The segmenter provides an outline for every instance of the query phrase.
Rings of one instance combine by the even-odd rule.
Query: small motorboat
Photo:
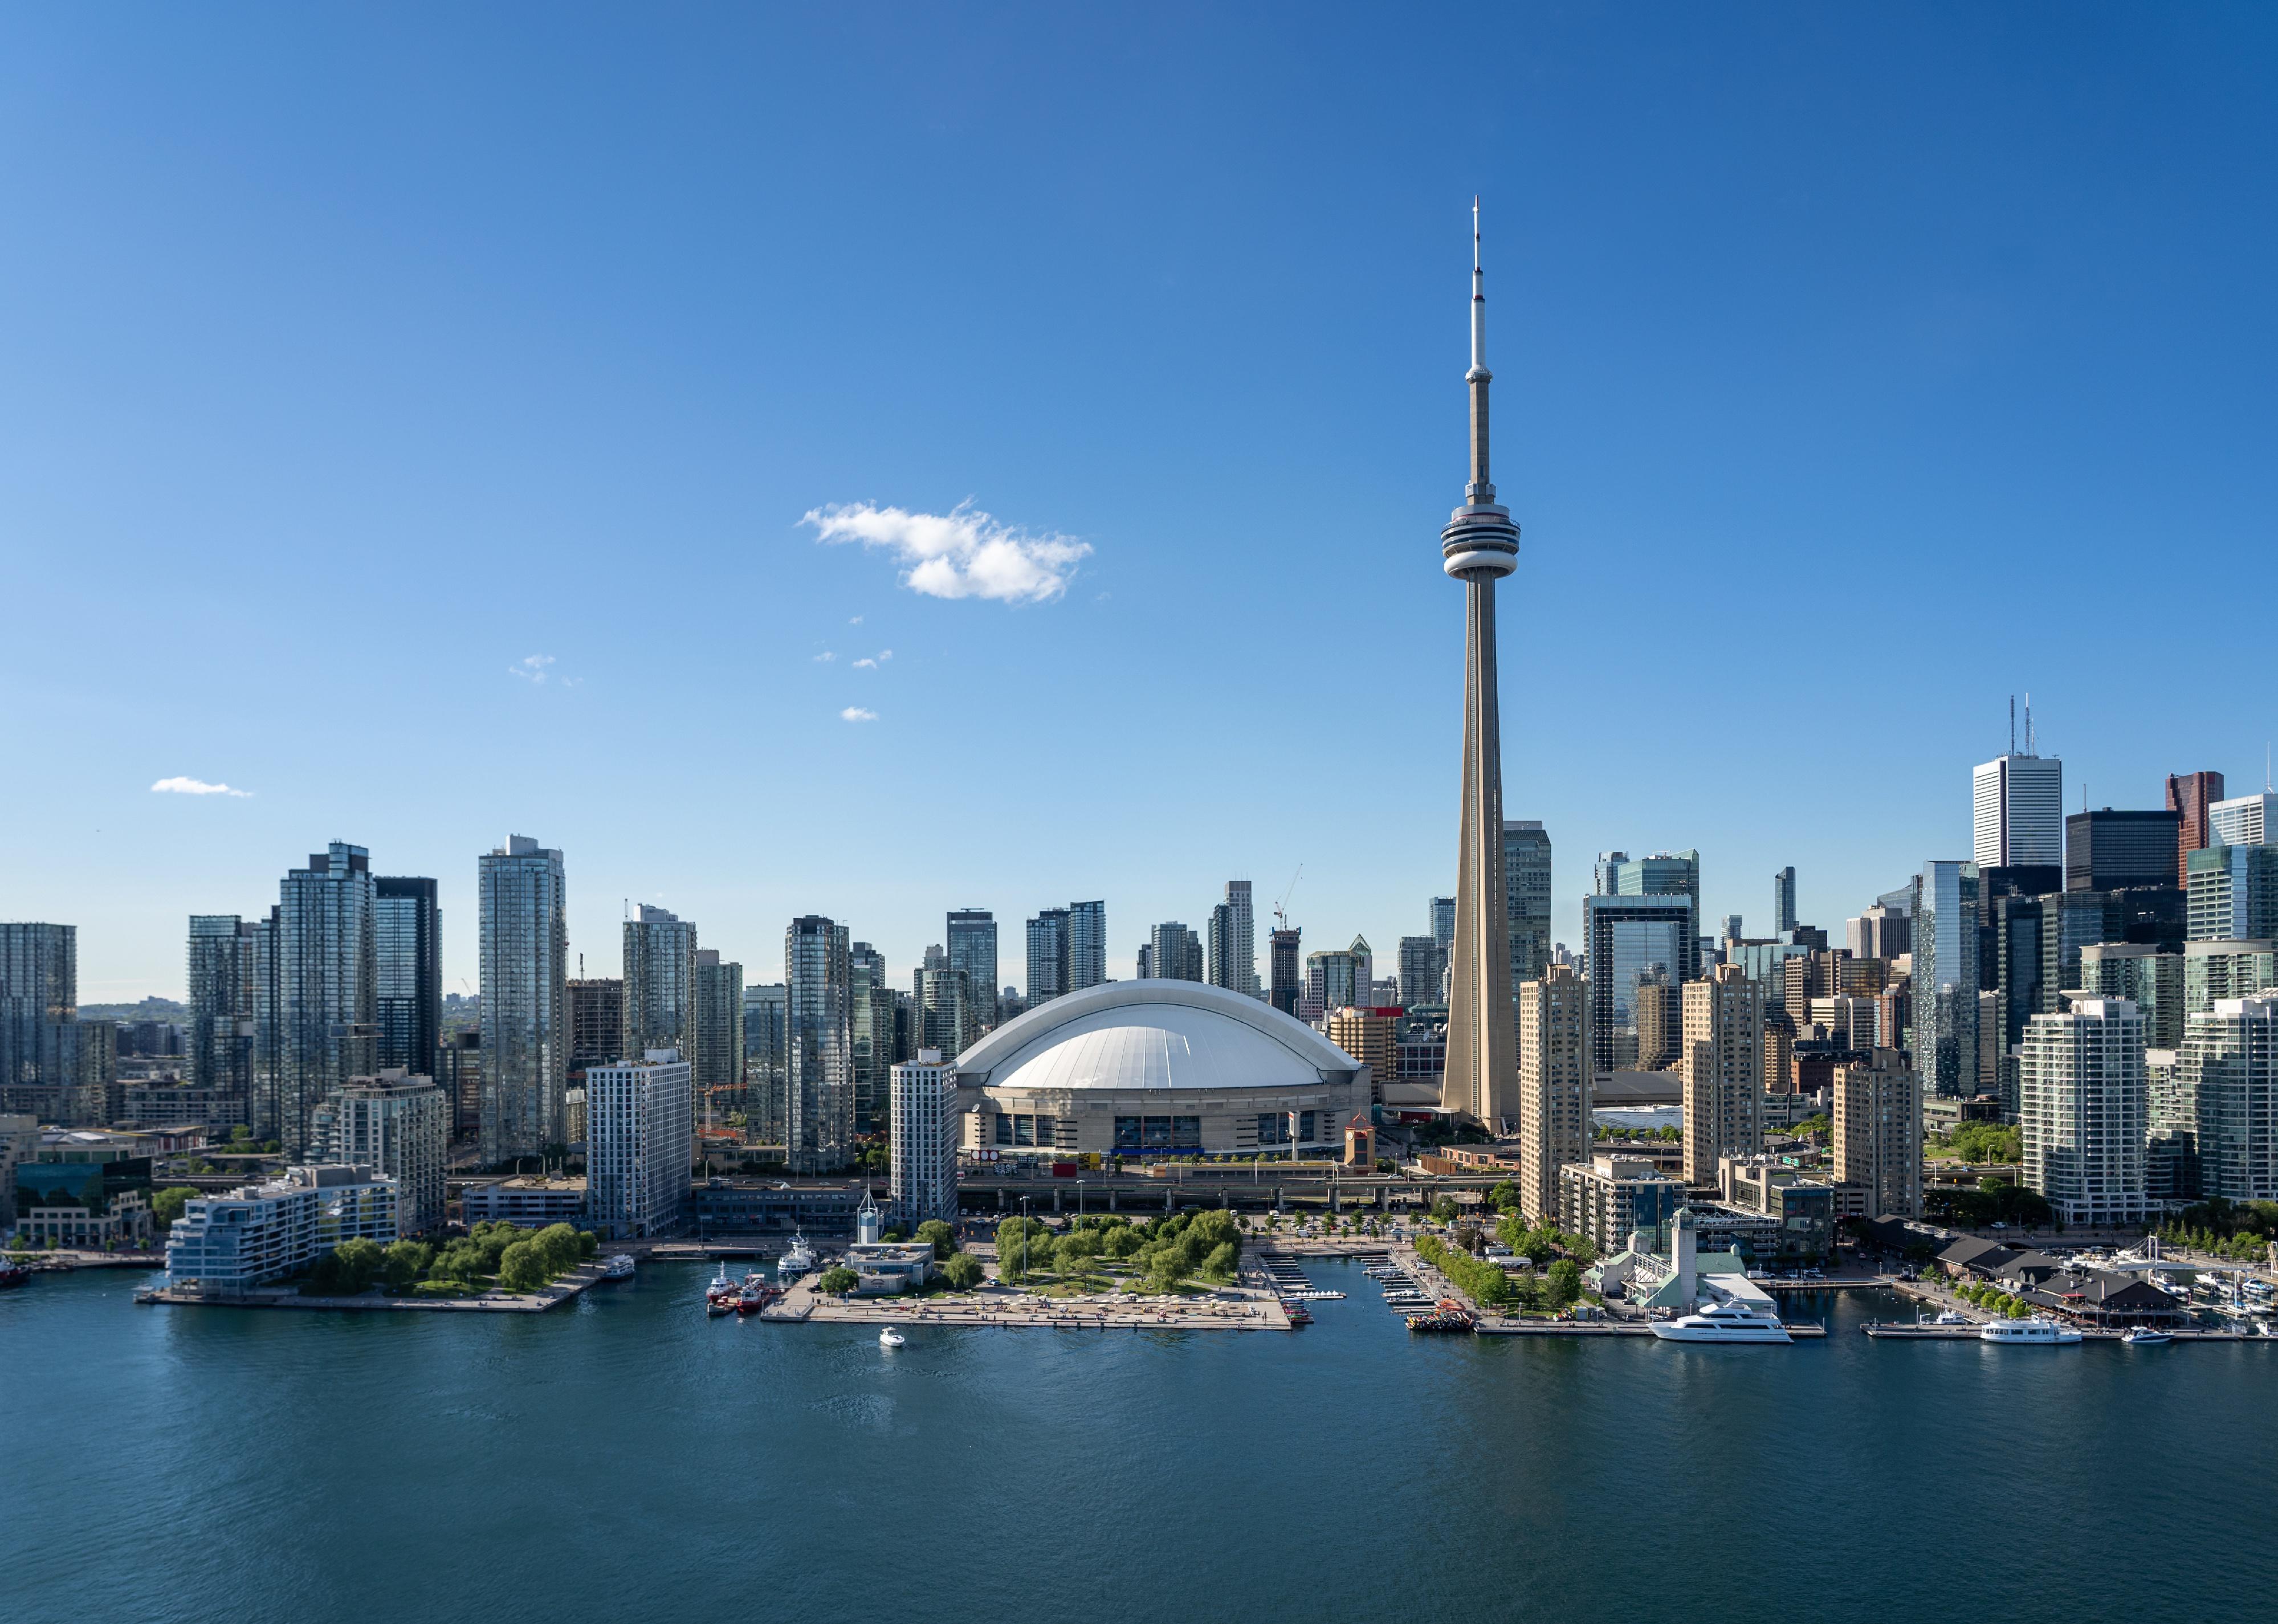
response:
[[[769,1300],[766,1293],[759,1290],[748,1288],[738,1293],[734,1302],[735,1311],[740,1315],[749,1315],[760,1312],[767,1307]]]
[[[2174,1338],[2167,1332],[2146,1327],[2136,1327],[2125,1332],[2121,1339],[2127,1346],[2160,1346],[2171,1343]]]
[[[723,1261],[707,1287],[707,1300],[714,1302],[732,1302],[738,1288],[730,1277]]]
[[[889,1349],[899,1348],[905,1345],[906,1338],[891,1326],[887,1326],[881,1329],[878,1338],[881,1348]]]
[[[713,1317],[725,1316],[736,1312],[737,1305],[732,1298],[707,1297],[707,1315]]]
[[[28,1265],[0,1260],[0,1289],[20,1287],[30,1280],[33,1271]]]

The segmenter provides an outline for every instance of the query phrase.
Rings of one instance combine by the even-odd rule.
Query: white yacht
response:
[[[637,1259],[631,1254],[617,1254],[606,1258],[601,1265],[601,1278],[615,1280],[633,1277],[637,1268]]]
[[[2121,1339],[2128,1346],[2161,1346],[2173,1342],[2172,1336],[2164,1331],[2146,1327],[2137,1327],[2126,1331]]]
[[[1768,1312],[1762,1314],[1739,1302],[1724,1302],[1711,1305],[1671,1321],[1652,1323],[1651,1329],[1655,1338],[1671,1341],[1732,1343],[1791,1343],[1792,1338],[1777,1318]]]
[[[2037,1315],[2022,1320],[2004,1319],[1989,1322],[1979,1327],[1979,1338],[1982,1342],[2008,1345],[2069,1345],[2082,1343],[2083,1336],[2078,1330],[2061,1324],[2045,1316]]]
[[[890,1325],[881,1329],[878,1340],[882,1348],[892,1349],[903,1346],[907,1339]]]
[[[814,1250],[805,1240],[802,1233],[795,1231],[794,1239],[780,1258],[777,1269],[778,1280],[787,1283],[797,1279],[814,1269],[817,1260]]]

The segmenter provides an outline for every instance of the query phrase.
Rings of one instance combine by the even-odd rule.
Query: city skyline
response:
[[[509,30],[462,18],[441,59],[367,19],[100,20],[24,15],[6,22],[0,82],[50,160],[0,180],[16,217],[48,222],[0,271],[11,307],[36,311],[2,396],[21,463],[0,491],[19,749],[72,788],[12,804],[0,873],[9,915],[77,922],[89,1001],[183,990],[182,919],[257,910],[286,855],[341,839],[439,883],[447,991],[473,979],[473,857],[507,829],[541,829],[573,867],[569,937],[604,974],[626,898],[681,911],[749,967],[786,919],[822,910],[907,967],[967,903],[1021,921],[1060,897],[1109,897],[1119,978],[1146,921],[1203,919],[1229,875],[1290,904],[1309,939],[1395,943],[1451,885],[1459,720],[1416,703],[1460,680],[1442,581],[1414,578],[1418,515],[1440,509],[1461,407],[1444,385],[1467,203],[1479,193],[1502,234],[1504,497],[1527,520],[1525,663],[1503,662],[1504,751],[1548,769],[1510,788],[1506,817],[1541,820],[1559,851],[1551,932],[1572,943],[1593,852],[1702,850],[1704,917],[1762,917],[1766,875],[1794,865],[1800,917],[1828,925],[1969,841],[1948,785],[2003,749],[2008,694],[2032,692],[2043,751],[2064,757],[2068,805],[2158,806],[2164,776],[2214,766],[2250,789],[2269,722],[2213,683],[2185,706],[2066,635],[2102,606],[2096,584],[2156,548],[2217,579],[2259,564],[2269,473],[2273,111],[2244,92],[2273,60],[2270,27],[2181,53],[2154,19],[2098,16],[2054,34],[2006,17],[1683,19],[1640,34],[1603,16],[1484,19],[1469,47],[1526,68],[1525,94],[1445,116],[1446,41],[1324,25],[1303,38],[1240,17],[1199,57],[1169,27],[1064,56],[1003,25],[719,22],[699,51],[564,27],[535,77]],[[1886,648],[1875,728],[1697,728],[1668,720],[1726,686],[1808,677],[1855,648]],[[1293,690],[1317,668],[1340,672],[1334,725],[1398,737],[1407,771],[1326,812],[1293,803],[1288,759],[1311,743]],[[959,840],[931,854],[923,898],[874,856],[906,837],[899,789],[944,689],[964,695]],[[674,765],[669,795],[595,796],[592,760],[615,738],[639,738]],[[853,65],[881,92],[860,140],[813,143]],[[948,65],[984,62],[1011,94],[936,122]],[[349,760],[420,761],[447,794],[376,797]],[[1639,639],[1601,606],[1619,589],[1690,618]],[[283,60],[359,64],[296,99],[269,95]],[[1841,819],[1800,817],[1786,777],[1854,788]],[[1059,790],[988,759],[1050,738]],[[2141,571],[2137,601],[2182,621],[2185,577]],[[887,255],[844,226],[854,199],[913,245]],[[505,88],[515,137],[456,89],[460,72]],[[722,874],[697,830],[718,826],[761,858]],[[778,95],[735,95],[760,62]],[[169,275],[120,282],[159,251]]]

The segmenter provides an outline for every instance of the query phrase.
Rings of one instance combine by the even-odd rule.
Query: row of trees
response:
[[[1951,1133],[1933,1140],[1928,1148],[1932,1155],[1947,1155],[1972,1164],[2013,1164],[2022,1160],[2022,1129],[2019,1125],[1981,1122],[1967,1122],[1959,1125]]]
[[[1076,1219],[1066,1233],[1058,1235],[1040,1220],[1014,1216],[1001,1223],[996,1234],[999,1278],[1022,1285],[1047,1275],[1088,1282],[1104,1277],[1111,1269],[1140,1276],[1147,1290],[1173,1291],[1196,1275],[1221,1285],[1236,1277],[1242,1239],[1242,1224],[1227,1208],[1166,1215],[1140,1226],[1120,1215],[1089,1216]]]
[[[1559,1313],[1573,1306],[1584,1295],[1580,1266],[1571,1258],[1556,1257],[1542,1277],[1513,1279],[1498,1265],[1444,1244],[1435,1235],[1420,1235],[1416,1243],[1418,1252],[1482,1308],[1542,1308]]]
[[[386,1247],[361,1237],[345,1242],[317,1259],[302,1287],[304,1294],[325,1296],[356,1295],[378,1283],[393,1293],[416,1289],[423,1294],[447,1295],[487,1288],[494,1279],[501,1288],[521,1294],[539,1290],[597,1252],[597,1237],[560,1223],[533,1232],[501,1221],[479,1224],[467,1236],[452,1239],[440,1247],[424,1241],[399,1240]]]
[[[2261,1201],[2237,1203],[2218,1197],[2193,1205],[2160,1228],[2159,1234],[2163,1240],[2218,1256],[2243,1262],[2263,1258],[2271,1240],[2278,1235],[2278,1202]]]
[[[1953,1286],[1957,1296],[1985,1310],[2009,1318],[2028,1317],[2033,1310],[2026,1301],[1991,1284],[1963,1278]]]
[[[2044,1196],[2003,1178],[1987,1178],[1974,1190],[1928,1186],[1923,1192],[1924,1216],[1966,1227],[1984,1227],[1997,1222],[2025,1227],[2046,1227],[2054,1222],[2054,1214]]]

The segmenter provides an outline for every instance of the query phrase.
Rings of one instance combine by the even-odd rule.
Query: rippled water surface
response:
[[[1869,1342],[1855,1326],[1893,1305],[1861,1294],[1816,1300],[1836,1335],[1785,1350],[1535,1339],[1411,1339],[1356,1267],[1321,1264],[1316,1280],[1351,1292],[1298,1335],[916,1330],[891,1354],[862,1330],[707,1319],[699,1267],[661,1266],[548,1316],[378,1315],[134,1308],[127,1274],[43,1277],[0,1301],[0,1616],[19,1624],[73,1620],[599,1623],[674,1617],[1000,1624],[1008,1620],[1650,1619],[1713,1624],[1768,1617],[2028,1621],[2274,1617],[2278,1574],[2278,1346],[2031,1349]]]

